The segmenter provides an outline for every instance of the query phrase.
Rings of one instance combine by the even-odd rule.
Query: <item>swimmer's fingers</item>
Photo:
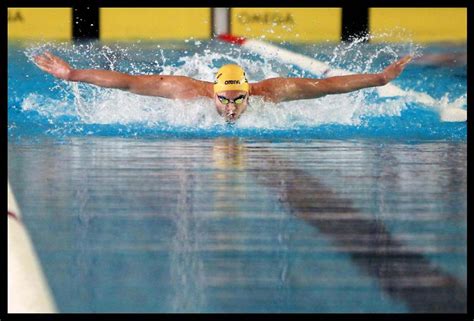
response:
[[[33,60],[35,60],[35,64],[42,69],[46,68],[49,69],[53,68],[53,63],[48,59],[42,56],[38,56]]]
[[[413,58],[413,56],[409,55],[407,55],[405,56],[396,63],[402,68],[404,68],[406,64],[408,64]]]
[[[405,67],[412,59],[413,57],[410,55],[406,55],[408,56],[405,56],[399,60],[393,63],[385,69],[394,69],[402,71]]]
[[[406,55],[408,56],[405,56],[401,59],[393,63],[383,70],[382,75],[383,73],[386,81],[387,82],[388,82],[394,79],[399,76],[406,66],[413,58],[411,55]]]
[[[68,63],[58,57],[55,56],[47,52],[42,55],[37,56],[34,58],[35,62],[40,64],[44,66],[48,65],[52,67],[57,67],[70,68]]]
[[[44,54],[45,56],[53,62],[56,63],[60,63],[65,62],[62,59],[54,55],[47,51]]]
[[[49,52],[45,52],[41,55],[39,55],[35,57],[35,61],[39,62],[43,64],[56,64],[61,63],[64,61],[59,58],[53,55]]]
[[[51,63],[48,59],[43,56],[36,56],[35,58],[34,56],[34,61],[37,66],[41,68],[51,67]]]
[[[35,59],[40,58],[44,61],[52,61],[51,57],[47,55],[45,54],[47,53],[44,53],[40,54],[36,56],[35,55]]]
[[[55,56],[50,53],[49,51],[45,51],[44,54],[46,57],[52,60],[54,60]]]
[[[38,67],[39,68],[44,71],[50,73],[52,72],[52,70],[51,66],[48,65],[36,64]]]
[[[55,75],[55,72],[56,68],[55,64],[48,59],[42,56],[38,56],[34,58],[34,61],[37,67],[46,72],[51,74]]]
[[[34,57],[34,61],[37,66],[42,70],[56,77],[61,79],[68,80],[70,74],[72,69],[68,63],[57,57],[49,53],[43,53],[45,54]]]
[[[43,55],[39,55],[34,57],[35,61],[48,62],[48,63],[52,61],[51,60],[45,56]]]

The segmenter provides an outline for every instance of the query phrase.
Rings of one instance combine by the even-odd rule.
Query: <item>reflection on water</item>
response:
[[[92,139],[73,139],[65,145],[43,140],[31,144],[9,145],[9,177],[61,311],[196,312],[466,312],[466,145],[462,143],[383,144],[367,141],[316,141],[275,143],[235,139],[155,141],[96,138]]]
[[[352,260],[363,272],[368,274],[379,282],[382,289],[390,295],[405,302],[412,312],[466,312],[466,288],[452,276],[443,272],[427,260],[421,251],[411,248],[391,235],[382,221],[367,218],[353,205],[351,200],[344,196],[338,195],[337,191],[325,185],[307,172],[295,167],[291,162],[272,154],[271,150],[262,148],[258,159],[266,161],[255,162],[256,180],[279,194],[279,200],[287,205],[289,212],[313,226],[329,238],[339,250],[349,254]]]

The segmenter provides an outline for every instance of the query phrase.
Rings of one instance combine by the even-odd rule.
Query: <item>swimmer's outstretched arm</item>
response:
[[[34,57],[34,60],[37,66],[44,71],[58,78],[69,81],[78,82],[83,82],[107,88],[114,88],[128,91],[136,94],[176,99],[185,99],[201,97],[212,97],[212,83],[206,82],[183,76],[159,75],[131,75],[114,71],[91,69],[74,69],[66,62],[58,57],[46,52],[45,54]]]
[[[369,87],[383,86],[395,78],[402,72],[406,65],[412,58],[411,56],[406,56],[387,67],[381,73],[371,74],[361,74],[331,77],[323,79],[299,78],[271,78],[257,83],[251,84],[251,95],[263,96],[265,100],[276,102],[316,98],[331,94],[335,94],[346,93]]]

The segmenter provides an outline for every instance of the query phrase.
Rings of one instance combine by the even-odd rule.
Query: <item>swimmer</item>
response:
[[[412,57],[408,55],[388,66],[381,73],[338,76],[320,79],[306,78],[288,78],[280,77],[267,79],[254,83],[249,83],[244,71],[240,66],[233,64],[224,65],[217,71],[214,82],[203,81],[184,76],[160,75],[131,75],[115,71],[92,69],[75,69],[62,59],[47,52],[34,58],[36,65],[44,71],[56,77],[67,81],[88,83],[103,87],[121,89],[135,94],[162,97],[172,99],[192,99],[202,97],[213,99],[217,112],[229,123],[235,122],[246,110],[250,96],[261,96],[264,100],[276,103],[294,100],[319,98],[326,95],[346,93],[369,87],[383,86],[398,77]]]

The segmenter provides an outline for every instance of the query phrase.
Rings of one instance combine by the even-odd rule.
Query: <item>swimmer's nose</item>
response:
[[[230,110],[235,110],[237,108],[235,104],[232,102],[231,102],[227,105],[227,109]]]

